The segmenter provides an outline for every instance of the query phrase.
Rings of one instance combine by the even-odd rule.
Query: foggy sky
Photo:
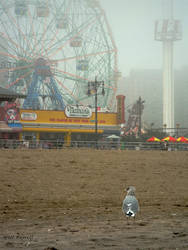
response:
[[[139,69],[156,68],[158,69],[162,67],[162,42],[156,41],[154,39],[154,24],[157,19],[163,19],[166,12],[166,0],[99,0],[105,12],[113,34],[116,45],[118,49],[118,61],[119,69],[122,73],[123,76],[128,76],[130,69]],[[174,68],[178,69],[188,65],[188,0],[174,0],[174,19],[180,19],[182,22],[183,40],[174,42]]]

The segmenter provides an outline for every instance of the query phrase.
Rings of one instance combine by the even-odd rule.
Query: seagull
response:
[[[135,191],[136,191],[135,187],[131,186],[130,186],[126,189],[127,193],[127,194],[124,200],[123,201],[122,209],[127,218],[133,217],[134,219],[136,215],[136,214],[139,210],[139,205],[138,201],[135,196]]]

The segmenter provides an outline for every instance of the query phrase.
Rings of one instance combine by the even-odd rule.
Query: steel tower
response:
[[[174,41],[181,40],[182,38],[181,24],[179,20],[175,20],[173,17],[173,0],[164,0],[164,19],[156,21],[155,26],[155,41],[163,41],[163,125],[167,133],[171,134],[175,125],[174,122],[174,80],[173,59],[173,45]]]

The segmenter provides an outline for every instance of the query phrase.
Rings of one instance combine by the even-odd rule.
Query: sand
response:
[[[83,250],[96,249],[100,250],[107,249],[111,250],[140,249],[188,249],[188,152],[172,151],[173,152],[146,151],[95,150],[79,149],[42,150],[23,149],[25,150],[0,150],[0,249],[4,250],[13,249],[22,249],[43,250],[52,247],[59,250]],[[136,194],[141,209],[135,220],[130,220],[128,225],[126,218],[122,212],[121,208],[125,193],[124,189],[130,185],[136,186]]]

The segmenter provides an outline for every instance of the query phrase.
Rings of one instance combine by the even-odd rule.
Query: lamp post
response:
[[[101,88],[102,88],[102,90],[100,94],[101,95],[105,95],[104,85],[104,81],[97,81],[97,77],[95,77],[95,81],[92,81],[88,82],[88,96],[91,96],[93,93],[95,96],[95,136],[96,148],[98,148],[98,111],[97,107],[98,99],[98,94],[99,96],[98,89]]]
[[[179,130],[180,124],[178,122],[176,125],[177,132],[176,130],[176,135],[178,138],[179,134]]]
[[[167,131],[167,124],[163,124],[164,129],[163,130],[163,131],[166,135]]]

